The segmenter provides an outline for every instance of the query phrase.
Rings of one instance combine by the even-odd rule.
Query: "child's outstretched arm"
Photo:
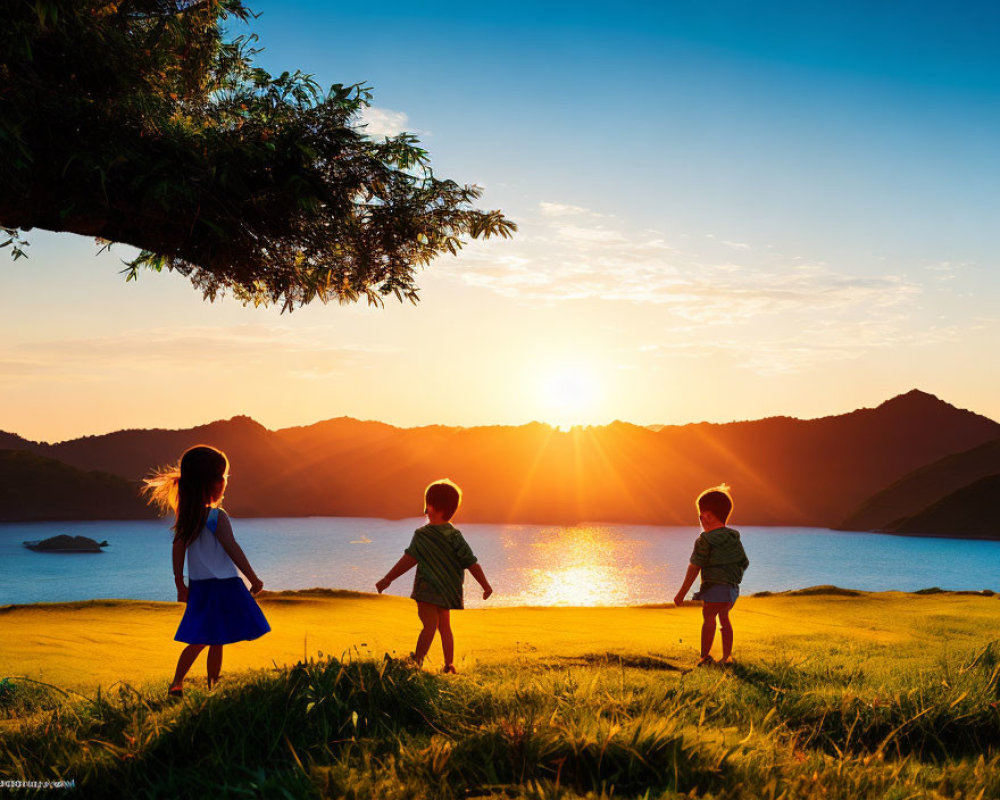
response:
[[[263,584],[252,568],[246,556],[234,537],[231,524],[228,515],[220,511],[218,522],[215,534],[217,539],[236,566],[251,582],[250,590],[252,594],[256,595],[262,590]]]
[[[491,595],[493,591],[479,563],[477,562],[468,567],[468,570],[481,586],[483,590],[483,600],[487,599]]]
[[[379,594],[380,594],[396,579],[417,565],[417,560],[408,554],[404,554],[388,573],[380,580],[376,584],[376,588]]]
[[[688,565],[684,581],[674,600],[676,606],[682,606],[686,595],[700,572],[701,567],[693,563]]]

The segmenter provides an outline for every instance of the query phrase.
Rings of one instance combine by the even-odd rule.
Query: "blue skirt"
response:
[[[239,576],[225,579],[215,578],[189,581],[189,592],[185,611],[175,635],[175,640],[189,644],[220,645],[255,639],[270,631],[270,627],[261,610]]]

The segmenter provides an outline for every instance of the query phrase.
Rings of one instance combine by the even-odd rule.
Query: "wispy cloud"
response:
[[[541,216],[549,218],[582,217],[593,219],[600,219],[605,218],[609,215],[602,214],[580,206],[555,202],[541,201],[538,205],[538,209]]]
[[[970,265],[963,263],[958,263],[947,261],[942,261],[925,265],[924,269],[934,277],[937,281],[942,282],[952,281],[959,277],[964,268],[966,268]]]
[[[619,231],[602,227],[587,227],[579,225],[566,224],[558,226],[555,230],[557,238],[563,241],[580,245],[606,245],[610,244],[623,245],[628,244],[628,239]]]
[[[927,325],[925,281],[888,271],[859,273],[795,255],[783,255],[714,234],[697,237],[670,237],[660,230],[633,229],[614,217],[569,204],[545,202],[523,221],[524,236],[498,245],[476,243],[451,267],[442,264],[449,277],[523,302],[547,305],[586,301],[619,302],[634,307],[633,315],[654,315],[665,342],[648,342],[639,349],[644,358],[729,354],[738,366],[765,376],[807,370],[828,362],[860,358],[871,351],[956,341],[967,334],[971,321],[952,326],[943,318]],[[932,280],[954,273],[950,263],[927,267]]]
[[[671,358],[699,358],[722,355],[731,357],[735,366],[765,376],[795,373],[823,366],[835,361],[856,360],[875,350],[886,350],[960,341],[968,332],[958,326],[927,327],[916,333],[908,329],[903,316],[891,316],[862,323],[848,323],[842,320],[828,320],[815,323],[792,334],[777,336],[675,339],[666,343],[640,345],[640,354]]]
[[[474,243],[450,273],[464,282],[522,300],[549,302],[592,299],[669,307],[673,315],[696,321],[740,320],[795,311],[817,311],[853,308],[885,309],[907,303],[922,292],[919,286],[897,275],[860,276],[834,270],[822,264],[806,264],[798,259],[786,259],[781,263],[735,263],[730,259],[711,260],[701,254],[684,252],[671,245],[663,232],[652,230],[632,231],[612,224],[613,219],[577,206],[542,202],[536,215],[523,223],[527,233],[523,240],[493,246]],[[741,250],[750,249],[741,243],[725,242]]]
[[[364,133],[372,137],[391,137],[408,130],[408,115],[404,112],[370,106],[363,109],[358,116],[358,124],[365,126]]]
[[[346,343],[329,344],[332,337],[328,329],[292,329],[279,326],[243,326],[221,327],[197,326],[176,326],[129,330],[110,336],[23,341],[0,347],[0,376],[42,379],[50,378],[84,380],[121,371],[156,371],[164,369],[205,370],[263,368],[290,377],[319,377],[359,363],[374,353],[391,352],[394,348]]]

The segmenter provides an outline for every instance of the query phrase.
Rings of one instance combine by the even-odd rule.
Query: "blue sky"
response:
[[[1000,199],[1000,9],[989,4],[891,3],[440,4],[259,2],[260,63],[274,72],[300,67],[325,84],[366,82],[375,89],[370,132],[415,131],[430,151],[438,174],[485,187],[484,205],[503,208],[522,228],[514,241],[471,246],[459,259],[442,258],[422,275],[423,299],[418,308],[307,308],[286,316],[233,303],[206,304],[176,276],[145,275],[138,286],[121,284],[117,257],[95,257],[91,241],[33,233],[32,258],[0,271],[0,428],[48,439],[129,426],[180,426],[244,412],[275,428],[345,414],[402,424],[632,421],[656,423],[838,413],[920,386],[953,403],[1000,419],[1000,376],[994,366],[1000,300],[995,229]],[[207,341],[213,357],[191,365],[177,354],[191,341]],[[446,377],[435,373],[433,353],[444,342],[455,366]],[[217,375],[218,391],[194,401],[183,389]],[[444,382],[462,387],[424,403],[422,387]],[[69,290],[37,307],[34,300],[57,280]],[[76,399],[73,414],[55,413],[66,391]]]
[[[503,4],[388,4],[349,7],[327,4],[261,4],[257,28],[268,47],[263,60],[274,69],[297,63],[327,81],[368,81],[376,89],[376,104],[406,113],[409,126],[420,129],[442,172],[485,183],[505,205],[519,202],[518,192],[563,191],[581,205],[619,213],[646,225],[664,224],[686,231],[728,232],[735,236],[810,244],[832,229],[851,228],[850,240],[826,236],[824,254],[861,259],[868,254],[925,257],[932,246],[980,255],[992,247],[988,223],[997,199],[1000,156],[993,144],[1000,129],[1000,66],[996,45],[1000,22],[996,7],[921,3],[823,3]]]

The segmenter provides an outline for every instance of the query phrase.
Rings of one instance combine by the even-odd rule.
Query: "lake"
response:
[[[620,524],[590,524],[571,526],[476,524],[459,524],[496,591],[489,605],[622,605],[670,602],[681,582],[698,529]],[[830,584],[865,590],[915,590],[934,586],[955,590],[1000,590],[1000,542],[900,537],[823,529],[738,526],[751,563],[741,588],[744,594]],[[171,534],[168,521],[0,523],[0,604],[82,600],[96,598],[175,600],[171,564]],[[366,518],[234,519],[234,533],[268,590],[322,587],[369,591],[399,558],[422,519],[395,521]],[[109,540],[110,546],[101,554],[58,554],[33,552],[22,546],[24,540],[41,539],[61,533]],[[393,583],[387,593],[407,596],[413,583],[412,572]],[[466,606],[484,605],[472,576],[466,580]]]

